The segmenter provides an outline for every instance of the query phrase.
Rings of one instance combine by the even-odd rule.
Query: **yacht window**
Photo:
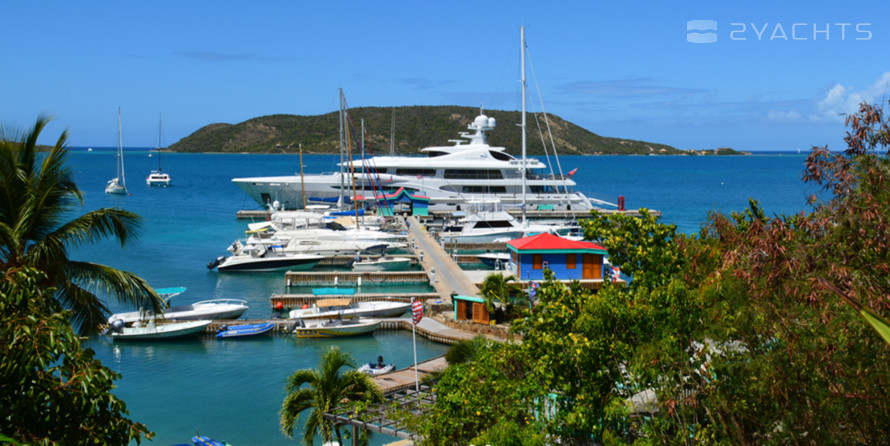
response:
[[[462,186],[462,193],[506,193],[506,186]],[[451,191],[455,191],[452,187]],[[442,187],[444,191],[445,187]],[[452,186],[447,186],[448,187]]]
[[[497,160],[504,161],[509,161],[513,159],[514,158],[510,155],[503,152],[495,151],[489,151],[490,155]]]
[[[530,186],[530,192],[533,193],[554,193],[554,189],[550,186],[540,185],[532,185],[534,186]]]
[[[446,152],[436,151],[429,151],[428,153],[429,157],[434,157],[446,155]]]
[[[446,169],[443,176],[447,179],[503,179],[502,171],[495,169],[475,169],[471,170],[455,169]]]
[[[418,175],[429,176],[427,177],[435,176],[435,169],[411,168],[400,168],[396,170],[396,174],[399,175],[409,176],[414,175],[414,176]]]

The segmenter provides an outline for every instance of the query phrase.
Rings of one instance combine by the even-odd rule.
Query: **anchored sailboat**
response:
[[[146,184],[149,186],[160,186],[165,187],[171,184],[172,180],[169,174],[162,172],[161,163],[162,141],[162,130],[161,117],[159,117],[159,140],[158,147],[156,151],[158,155],[158,169],[152,171],[146,179]]]
[[[117,168],[117,176],[108,182],[105,191],[108,194],[113,194],[126,195],[127,191],[125,181],[123,154],[121,130],[121,113],[119,107],[118,112],[118,139],[117,162],[116,160]]]

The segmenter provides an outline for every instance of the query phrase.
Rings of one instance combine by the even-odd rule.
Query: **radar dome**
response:
[[[488,120],[488,126],[493,128],[494,127],[496,126],[496,122],[495,118],[491,117]]]
[[[477,126],[486,126],[489,118],[486,115],[482,114],[475,118],[474,123]]]

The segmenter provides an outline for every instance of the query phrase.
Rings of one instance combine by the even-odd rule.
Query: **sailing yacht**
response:
[[[127,191],[125,181],[123,154],[121,130],[121,113],[119,107],[118,112],[118,148],[116,158],[117,176],[108,182],[105,191],[108,194],[126,195]]]
[[[158,157],[158,169],[151,171],[149,175],[146,179],[146,184],[149,186],[158,186],[165,187],[170,185],[172,180],[169,174],[162,172],[161,163],[162,140],[161,123],[161,119],[159,116],[159,142],[157,150]]]

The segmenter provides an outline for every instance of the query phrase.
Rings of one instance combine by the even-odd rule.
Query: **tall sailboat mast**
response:
[[[122,148],[122,139],[121,116],[121,111],[119,106],[118,113],[118,171],[118,178],[120,178],[120,185],[125,188],[126,186],[124,168],[124,164]]]
[[[526,85],[525,62],[525,35],[524,26],[520,28],[521,30],[521,83],[522,105],[521,123],[522,133],[521,152],[522,158],[521,170],[522,180],[522,218],[521,222],[524,227],[526,224],[526,196],[527,182],[526,137]]]
[[[345,149],[344,145],[345,135],[345,112],[344,114],[345,105],[344,104],[345,100],[342,88],[339,88],[339,103],[340,133],[340,176],[339,174],[340,181],[338,207],[342,210],[344,199],[344,186],[345,188],[344,179],[345,161],[344,157]]]

